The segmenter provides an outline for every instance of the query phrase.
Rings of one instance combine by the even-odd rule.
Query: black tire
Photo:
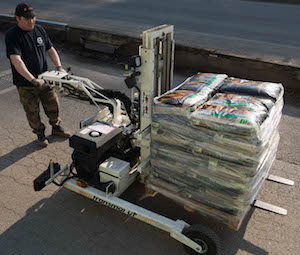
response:
[[[185,228],[182,233],[191,239],[202,247],[202,251],[201,252],[197,252],[189,247],[185,245],[184,246],[185,249],[189,254],[194,255],[204,254],[205,255],[220,255],[222,249],[220,240],[216,233],[210,229],[201,225],[192,225],[192,226]]]

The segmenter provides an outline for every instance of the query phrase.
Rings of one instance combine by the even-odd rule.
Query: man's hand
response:
[[[45,84],[45,80],[41,79],[33,79],[31,82],[34,86],[39,87],[43,87]]]
[[[41,79],[33,79],[31,82],[34,86],[40,88],[40,89],[44,89],[49,88],[48,84],[46,84],[45,80]]]
[[[56,69],[57,71],[67,73],[62,67],[63,66],[57,66]]]

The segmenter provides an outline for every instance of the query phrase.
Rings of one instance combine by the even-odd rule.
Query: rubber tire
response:
[[[184,229],[182,233],[194,241],[202,246],[205,242],[207,249],[208,250],[203,252],[205,253],[199,253],[189,247],[185,245],[184,246],[185,249],[189,254],[194,255],[204,254],[205,255],[220,255],[222,251],[221,241],[220,240],[216,233],[210,229],[204,226],[200,225],[193,225]]]

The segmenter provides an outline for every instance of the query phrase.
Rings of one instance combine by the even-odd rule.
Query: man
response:
[[[60,124],[61,120],[59,116],[59,103],[57,95],[54,89],[47,85],[44,80],[38,79],[38,75],[48,70],[47,67],[46,51],[56,67],[57,71],[65,72],[61,65],[60,59],[49,38],[42,26],[36,24],[36,15],[32,7],[25,3],[20,3],[15,10],[15,16],[17,24],[7,32],[5,40],[6,44],[7,56],[10,59],[13,77],[13,82],[17,87],[21,103],[25,111],[30,126],[38,138],[39,144],[44,147],[48,146],[48,141],[45,136],[45,126],[41,121],[39,112],[40,112],[39,106],[41,102],[50,124],[52,125],[52,135],[65,138],[69,138],[71,133],[64,131]]]

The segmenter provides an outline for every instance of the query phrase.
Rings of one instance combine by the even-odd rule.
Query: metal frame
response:
[[[264,202],[259,200],[255,200],[253,206],[257,208],[265,210],[278,214],[283,215],[287,215],[287,210],[278,206],[273,205],[269,203]],[[270,174],[267,178],[266,180],[267,180],[290,186],[294,186],[294,181],[288,179],[273,175]]]
[[[257,208],[265,210],[278,214],[283,215],[287,215],[287,210],[283,208],[267,203],[259,200],[255,200],[253,206]]]
[[[104,103],[112,105],[113,109],[113,115],[112,124],[117,127],[130,125],[130,120],[124,106],[120,100],[116,99],[111,99],[107,97],[95,89],[103,89],[102,87],[89,79],[77,76],[71,75],[67,73],[56,71],[48,71],[39,75],[39,78],[45,80],[49,84],[53,86],[58,88],[59,92],[63,92],[67,93],[67,89],[65,85],[71,86],[74,90],[83,91],[87,95],[98,109],[101,110],[98,103]],[[102,98],[96,98],[92,96],[91,92],[96,94]]]
[[[173,80],[174,58],[174,44],[173,35],[174,27],[171,25],[163,25],[143,32],[143,43],[139,49],[139,54],[141,57],[142,66],[137,70],[140,71],[140,76],[136,79],[140,87],[141,110],[140,115],[140,130],[142,133],[145,129],[150,128],[152,121],[152,105],[154,97],[158,96],[167,91],[172,87]],[[143,143],[141,150],[141,161],[146,160],[150,154],[150,145],[151,139],[149,134],[143,137],[143,141],[138,139],[138,142]]]
[[[270,174],[267,179],[268,180],[282,184],[290,186],[294,186],[294,181],[281,177],[273,175]]]

